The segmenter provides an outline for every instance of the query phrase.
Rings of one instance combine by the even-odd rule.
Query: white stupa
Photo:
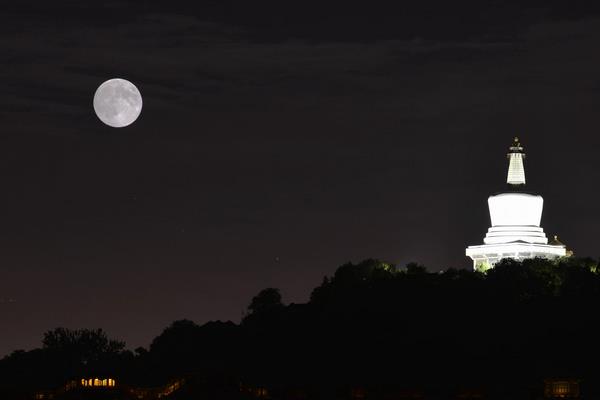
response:
[[[567,255],[566,247],[555,236],[553,241],[550,245],[546,236],[540,225],[543,206],[543,200],[541,196],[524,191],[525,181],[524,160],[525,154],[517,137],[508,152],[509,165],[507,179],[509,190],[490,196],[488,201],[491,223],[482,245],[468,246],[465,254],[472,259],[474,268],[480,270],[491,268],[502,258],[512,258],[518,260],[535,257],[554,258]]]

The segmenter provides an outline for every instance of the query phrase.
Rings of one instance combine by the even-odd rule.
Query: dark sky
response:
[[[312,288],[344,262],[374,257],[402,265],[416,260],[433,270],[471,266],[463,251],[468,244],[480,244],[488,226],[486,196],[504,188],[507,146],[517,134],[526,148],[528,186],[546,198],[543,225],[548,235],[556,233],[579,255],[599,257],[600,215],[597,210],[600,137],[600,13],[581,1],[578,9],[563,9],[563,1],[433,1],[409,2],[295,1],[145,1],[112,0],[93,7],[78,1],[57,0],[42,7],[32,0],[4,7],[0,17],[0,177],[2,185],[0,229],[0,356],[16,349],[38,347],[43,331],[56,327],[104,327],[112,336],[126,340],[130,348],[145,345],[174,319],[188,318],[200,323],[215,319],[238,321],[252,296],[264,287],[280,287],[286,302],[306,302]],[[93,113],[92,96],[99,83],[116,76],[134,81],[145,98],[141,118],[129,128],[115,129],[103,125]]]

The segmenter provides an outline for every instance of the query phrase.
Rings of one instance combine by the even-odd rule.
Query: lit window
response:
[[[554,386],[554,391],[555,395],[560,395],[558,396],[570,394],[569,393],[569,387],[568,383],[562,382],[558,383],[557,382]]]

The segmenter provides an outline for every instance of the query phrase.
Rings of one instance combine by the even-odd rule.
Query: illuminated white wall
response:
[[[493,227],[500,226],[540,226],[543,207],[543,198],[538,195],[523,193],[512,193],[508,192],[488,197],[488,203],[491,222]]]
[[[473,261],[473,268],[478,270],[480,266],[485,266],[485,268],[491,268],[500,260],[506,258],[511,258],[517,260],[521,260],[529,258],[539,257],[549,259],[566,256],[566,249],[564,246],[541,244],[512,242],[514,243],[490,244],[474,246],[469,246],[466,250],[466,256],[470,257]]]

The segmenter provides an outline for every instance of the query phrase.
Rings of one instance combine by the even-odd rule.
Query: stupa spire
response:
[[[518,137],[515,137],[512,146],[509,147],[509,152],[507,156],[509,160],[509,165],[507,177],[507,184],[514,186],[520,186],[525,185],[526,181],[523,161],[525,157],[525,153],[522,151],[524,150],[519,141]]]

